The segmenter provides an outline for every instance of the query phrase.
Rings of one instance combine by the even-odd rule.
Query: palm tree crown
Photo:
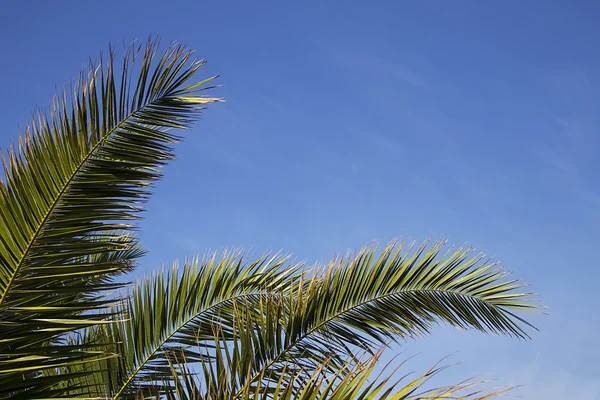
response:
[[[502,392],[469,390],[480,382],[468,381],[449,387],[427,390],[423,384],[444,368],[437,365],[414,380],[398,379],[393,372],[375,377],[382,349],[391,342],[430,333],[433,327],[442,322],[458,328],[528,338],[528,324],[518,313],[539,310],[538,304],[520,281],[508,279],[505,270],[470,248],[447,248],[445,241],[417,245],[394,241],[381,248],[375,244],[309,269],[281,254],[253,258],[241,251],[216,253],[165,268],[129,286],[120,278],[134,268],[145,251],[134,234],[135,222],[163,165],[174,157],[173,147],[180,139],[172,131],[190,127],[207,104],[221,100],[203,95],[215,77],[197,81],[195,77],[204,64],[182,45],[172,43],[159,57],[157,40],[150,40],[144,45],[133,45],[126,50],[123,61],[116,62],[113,50],[81,76],[70,92],[55,98],[50,112],[37,112],[21,138],[3,158],[4,181],[0,181],[0,395],[17,399],[50,398],[116,398],[277,399],[447,398],[462,393],[463,398],[485,398]]]

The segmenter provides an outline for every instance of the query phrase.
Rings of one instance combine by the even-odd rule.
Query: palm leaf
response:
[[[327,364],[335,368],[346,359],[354,356],[357,349],[369,351],[387,343],[430,333],[435,325],[444,322],[460,329],[474,329],[484,332],[527,338],[526,327],[532,326],[515,312],[540,310],[531,293],[520,292],[524,284],[515,280],[506,280],[507,272],[471,249],[459,248],[443,253],[445,242],[405,248],[401,242],[391,242],[380,254],[375,246],[367,246],[356,254],[334,259],[327,267],[316,271],[288,292],[281,305],[274,308],[269,302],[259,315],[271,315],[268,319],[254,321],[255,326],[247,328],[245,332],[261,332],[260,345],[268,347],[268,351],[257,351],[253,361],[253,379],[257,382],[267,375],[273,383],[279,381],[286,365],[293,364],[302,369],[309,371],[326,360],[332,360]]]
[[[159,386],[157,382],[171,381],[168,354],[182,352],[190,364],[216,365],[211,373],[221,385],[214,388],[215,393],[231,393],[240,397],[244,392],[289,385],[298,389],[319,369],[328,368],[327,374],[334,374],[362,351],[373,351],[390,341],[426,334],[441,321],[462,329],[472,328],[487,332],[527,337],[525,327],[530,325],[514,312],[539,310],[538,306],[529,293],[521,293],[522,283],[505,279],[507,272],[470,249],[461,248],[443,253],[444,242],[404,247],[402,243],[392,242],[380,254],[375,246],[367,246],[356,254],[334,259],[327,267],[303,272],[296,276],[284,264],[285,259],[277,259],[266,275],[257,274],[256,262],[245,268],[234,258],[222,257],[219,262],[204,262],[187,267],[183,271],[157,275],[137,287],[127,310],[128,318],[113,335],[128,345],[121,351],[125,366],[104,369],[125,372],[109,381],[126,382],[112,391],[111,395],[132,396],[142,388],[149,394]],[[260,286],[244,284],[255,275]],[[219,374],[227,374],[228,380],[223,379]]]
[[[182,352],[191,361],[199,361],[208,355],[206,349],[196,347],[199,342],[213,341],[215,323],[220,327],[230,343],[235,334],[233,325],[235,308],[244,303],[252,306],[262,298],[273,296],[290,284],[286,281],[297,276],[298,265],[283,267],[288,257],[277,255],[260,257],[250,262],[244,261],[243,252],[233,251],[220,254],[214,253],[201,259],[195,259],[180,265],[176,263],[169,269],[161,271],[140,281],[129,295],[125,296],[122,309],[115,315],[122,315],[121,321],[99,328],[88,336],[101,340],[99,346],[111,342],[118,342],[112,351],[119,354],[119,358],[106,358],[96,363],[90,363],[85,367],[94,374],[86,378],[91,385],[80,385],[83,389],[77,394],[89,396],[104,396],[108,398],[132,398],[141,393],[155,393],[161,386],[156,383],[172,378],[168,359],[170,354]]]
[[[173,128],[186,128],[197,118],[198,112],[215,99],[202,97],[203,86],[211,79],[196,83],[190,81],[204,64],[192,58],[192,53],[180,45],[171,45],[162,56],[157,57],[158,41],[149,41],[146,46],[133,46],[126,52],[121,72],[116,71],[113,51],[97,66],[91,65],[88,75],[82,74],[69,101],[66,95],[56,98],[49,113],[37,112],[16,147],[3,156],[5,181],[0,184],[0,393],[27,392],[29,397],[55,383],[52,377],[40,376],[40,372],[68,362],[82,362],[82,356],[74,357],[72,352],[57,345],[57,339],[66,333],[99,323],[106,314],[83,312],[107,307],[106,293],[116,288],[111,278],[130,270],[135,257],[139,255],[136,242],[131,236],[111,233],[130,229],[148,195],[152,182],[161,177],[160,167],[173,157],[172,146],[179,139],[170,132]],[[22,355],[30,352],[36,354],[35,358]]]

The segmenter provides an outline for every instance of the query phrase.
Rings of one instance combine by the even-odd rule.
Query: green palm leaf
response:
[[[103,308],[109,303],[104,294],[116,288],[112,278],[129,270],[140,252],[135,238],[113,232],[128,230],[148,196],[151,185],[161,175],[160,166],[174,157],[171,146],[179,140],[170,130],[189,127],[205,105],[218,99],[201,97],[203,86],[213,78],[197,83],[190,82],[204,63],[192,59],[192,53],[180,45],[171,45],[162,56],[156,57],[158,42],[150,40],[146,46],[132,46],[127,52],[120,72],[116,72],[113,52],[97,66],[91,66],[88,74],[80,77],[69,103],[66,95],[56,99],[50,114],[38,113],[15,148],[4,157],[5,181],[0,184],[0,392],[5,393],[27,392],[29,397],[48,388],[54,381],[50,375],[39,376],[41,371],[70,363],[81,363],[87,357],[68,347],[60,337],[66,333],[97,324],[108,315],[91,311]]]
[[[100,348],[106,343],[116,342],[113,352],[119,354],[119,358],[107,358],[85,366],[91,374],[85,378],[90,385],[83,387],[77,394],[113,398],[132,398],[141,393],[153,393],[163,390],[156,384],[172,377],[168,359],[170,354],[182,352],[191,361],[201,361],[209,353],[196,345],[201,342],[213,341],[215,324],[221,327],[228,343],[232,343],[234,335],[234,310],[241,304],[253,304],[282,292],[296,276],[300,265],[283,266],[289,257],[279,256],[264,256],[250,262],[245,261],[241,252],[234,251],[215,254],[179,265],[175,263],[172,268],[157,273],[140,281],[132,291],[123,301],[123,306],[117,315],[122,315],[122,320],[113,324],[96,328],[88,337],[97,339]],[[70,370],[77,373],[79,367]]]
[[[141,391],[153,394],[165,381],[174,384],[168,355],[181,353],[190,364],[201,363],[210,382],[221,382],[211,390],[235,398],[259,389],[267,391],[282,385],[300,390],[317,370],[334,377],[351,360],[358,364],[357,354],[365,350],[374,352],[384,343],[427,333],[441,321],[462,329],[473,329],[525,338],[528,324],[514,312],[539,310],[530,293],[520,293],[523,283],[506,279],[506,271],[469,249],[459,249],[443,252],[445,242],[405,248],[402,243],[392,242],[380,253],[375,246],[368,246],[355,255],[334,259],[328,266],[295,274],[296,265],[286,269],[283,258],[276,258],[267,270],[257,269],[267,259],[260,259],[244,268],[236,257],[224,257],[185,266],[182,271],[156,275],[136,287],[127,309],[128,321],[115,325],[118,331],[108,334],[123,341],[124,348],[114,351],[123,355],[118,361],[122,366],[104,366],[102,370],[119,371],[120,375],[98,381],[120,383],[120,387],[114,386],[108,396],[130,397]],[[115,363],[115,359],[106,359],[106,364]]]
[[[285,378],[280,375],[290,363],[308,372],[329,359],[328,365],[334,368],[355,355],[356,349],[372,350],[390,342],[430,333],[434,325],[444,322],[461,329],[476,329],[486,333],[495,333],[527,338],[525,327],[532,327],[515,312],[540,310],[530,293],[519,292],[524,284],[515,280],[506,280],[507,272],[470,249],[461,248],[443,253],[445,242],[439,242],[429,246],[427,241],[417,248],[409,246],[406,250],[402,243],[392,242],[380,254],[375,246],[368,246],[357,254],[335,259],[325,268],[315,272],[288,292],[278,307],[266,302],[265,309],[257,315],[270,315],[269,318],[255,319],[245,332],[261,332],[262,338],[256,340],[253,361],[253,379],[257,382],[267,376],[273,383]],[[257,351],[260,346],[269,351]]]

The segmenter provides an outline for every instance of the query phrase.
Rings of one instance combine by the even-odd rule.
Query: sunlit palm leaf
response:
[[[386,343],[429,333],[434,325],[443,322],[462,329],[476,329],[483,332],[510,335],[522,338],[528,337],[524,327],[532,326],[514,312],[539,310],[539,305],[531,298],[531,294],[520,292],[523,284],[514,280],[506,280],[507,272],[469,249],[461,248],[442,253],[445,242],[404,248],[402,243],[392,242],[380,253],[375,246],[366,247],[357,254],[335,259],[327,267],[316,272],[288,292],[281,305],[274,309],[270,302],[262,313],[271,317],[253,323],[257,325],[245,332],[261,332],[253,361],[254,375],[256,382],[268,375],[273,382],[280,380],[284,366],[291,364],[308,371],[325,360],[332,360],[329,365],[334,366],[355,354],[355,349],[375,349]],[[257,351],[262,346],[269,350]]]
[[[80,78],[69,101],[66,95],[56,99],[50,114],[37,113],[16,147],[4,158],[5,180],[0,186],[0,391],[4,393],[28,389],[30,397],[47,389],[44,382],[52,383],[51,377],[39,377],[40,370],[71,362],[81,362],[81,355],[74,359],[73,353],[56,346],[56,338],[65,333],[98,323],[99,314],[82,312],[102,308],[106,303],[103,292],[116,288],[110,278],[129,270],[137,253],[136,242],[130,236],[116,235],[111,232],[130,228],[133,219],[148,196],[149,186],[161,175],[159,167],[173,157],[172,146],[178,139],[169,130],[188,127],[205,105],[216,100],[200,96],[206,81],[196,83],[190,82],[203,63],[192,59],[191,52],[180,45],[171,45],[161,57],[156,57],[158,42],[152,40],[145,46],[134,46],[127,51],[121,71],[117,73],[111,50],[109,57]],[[95,258],[105,262],[81,262],[82,258]],[[25,353],[36,354],[35,358],[22,358]]]
[[[194,260],[157,273],[139,282],[124,302],[122,321],[108,326],[99,327],[90,337],[100,338],[107,337],[106,342],[120,342],[113,351],[120,354],[119,358],[105,359],[95,364],[88,364],[86,368],[101,371],[86,379],[92,379],[94,384],[79,393],[87,395],[100,395],[108,397],[131,398],[140,393],[152,393],[157,383],[171,377],[168,356],[174,352],[180,353],[185,348],[185,356],[191,361],[199,361],[208,354],[198,347],[198,343],[212,342],[214,337],[213,329],[216,323],[221,327],[228,343],[232,342],[235,318],[232,314],[236,303],[253,305],[261,300],[282,292],[298,274],[299,264],[284,265],[288,258],[283,256],[264,256],[250,262],[245,262],[240,252],[225,252]]]
[[[189,363],[208,362],[217,363],[217,371],[226,371],[229,380],[216,379],[227,387],[220,386],[217,392],[242,394],[242,390],[299,384],[298,370],[306,380],[318,369],[329,368],[327,374],[333,374],[358,352],[373,351],[390,341],[429,333],[434,325],[444,322],[460,328],[525,337],[528,324],[514,313],[520,311],[531,311],[539,308],[528,293],[519,292],[523,284],[506,278],[505,271],[469,249],[457,249],[443,253],[444,242],[404,248],[401,243],[392,242],[381,253],[373,246],[364,248],[358,254],[334,259],[327,267],[301,273],[293,279],[280,258],[267,275],[257,275],[260,281],[273,283],[257,291],[256,286],[236,283],[245,281],[256,274],[255,268],[245,269],[234,259],[214,264],[203,262],[198,269],[187,267],[180,273],[159,274],[136,288],[128,313],[130,320],[120,325],[119,332],[112,333],[128,344],[122,351],[128,361],[124,390],[111,392],[129,396],[147,382],[162,382],[169,379],[170,369],[167,360],[169,352],[183,351]],[[279,271],[285,271],[285,276],[278,276]]]

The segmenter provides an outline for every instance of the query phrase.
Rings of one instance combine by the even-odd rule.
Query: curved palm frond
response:
[[[237,259],[224,258],[216,264],[204,262],[197,268],[185,267],[181,273],[158,274],[136,289],[127,312],[130,320],[121,324],[118,332],[111,335],[121,338],[126,348],[115,352],[125,354],[118,362],[131,363],[120,368],[102,368],[113,371],[129,371],[105,381],[121,382],[120,389],[113,388],[110,396],[130,397],[143,388],[149,393],[171,376],[168,355],[183,351],[188,363],[215,363],[228,377],[227,393],[237,386],[239,397],[248,386],[253,390],[298,382],[298,370],[306,380],[318,369],[329,368],[327,374],[334,374],[359,352],[371,351],[390,341],[429,333],[434,325],[444,322],[462,329],[474,328],[486,332],[526,337],[525,326],[531,326],[514,312],[539,310],[530,293],[520,293],[523,283],[504,279],[508,273],[470,249],[461,248],[443,253],[445,242],[404,247],[402,243],[392,242],[380,254],[376,246],[367,246],[357,254],[334,259],[326,268],[296,273],[284,266],[285,259],[277,259],[269,273],[258,276],[259,285],[238,284],[256,275],[256,267],[244,268]]]
[[[108,398],[132,398],[141,393],[153,393],[161,386],[156,384],[171,377],[168,355],[182,351],[190,362],[197,362],[207,356],[208,352],[196,346],[200,342],[213,341],[215,324],[221,326],[227,342],[232,342],[235,334],[232,324],[234,309],[242,304],[253,306],[262,299],[282,293],[291,280],[297,279],[300,264],[285,265],[289,257],[277,255],[260,257],[250,262],[246,262],[241,252],[235,252],[214,253],[202,259],[195,259],[181,266],[176,263],[170,268],[140,281],[125,299],[120,314],[122,320],[110,325],[98,327],[89,337],[108,338],[97,344],[117,342],[112,352],[119,354],[119,358],[105,358],[84,367],[96,372],[86,378],[88,385],[79,384],[82,388],[79,394],[102,396]]]
[[[205,86],[213,78],[197,83],[190,82],[204,63],[193,59],[191,51],[180,45],[171,45],[162,56],[157,57],[158,41],[149,41],[146,46],[132,46],[127,52],[120,72],[116,72],[113,52],[96,67],[92,65],[88,74],[80,77],[69,103],[66,94],[54,101],[51,113],[37,113],[18,144],[4,158],[4,182],[0,183],[0,392],[5,393],[27,392],[30,398],[54,384],[54,378],[39,372],[72,362],[83,362],[85,351],[74,357],[75,351],[56,345],[56,340],[66,333],[100,323],[106,315],[89,311],[107,307],[105,293],[116,288],[111,278],[128,271],[139,254],[137,243],[131,236],[111,233],[130,229],[148,195],[152,182],[161,177],[160,167],[173,157],[172,145],[179,140],[169,130],[189,127],[206,104],[219,100],[201,96]],[[81,262],[82,258],[95,258],[95,262]]]
[[[286,378],[281,373],[289,363],[308,371],[328,360],[332,360],[328,365],[336,367],[347,358],[353,357],[357,349],[366,350],[375,349],[390,342],[430,333],[433,326],[443,322],[462,329],[476,329],[486,333],[493,333],[528,338],[525,327],[533,327],[514,312],[539,310],[539,306],[530,293],[519,291],[525,285],[515,280],[506,280],[507,272],[471,249],[460,248],[443,253],[445,240],[431,245],[427,241],[417,248],[411,245],[407,248],[400,242],[392,242],[379,254],[376,246],[367,246],[357,254],[335,259],[325,268],[290,289],[280,305],[266,304],[258,316],[270,314],[269,318],[255,319],[245,332],[260,332],[260,339],[245,340],[249,343],[256,342],[253,364],[253,379],[257,382],[268,376],[272,383]]]

